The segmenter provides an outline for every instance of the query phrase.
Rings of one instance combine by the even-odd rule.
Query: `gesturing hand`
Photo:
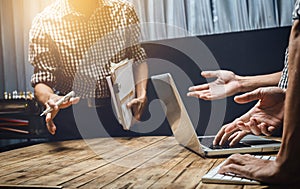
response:
[[[64,102],[59,106],[56,105],[56,102],[63,96],[59,96],[54,94],[53,95],[49,97],[51,98],[45,103],[46,108],[51,107],[53,110],[49,113],[46,116],[46,125],[49,132],[53,135],[55,134],[56,130],[56,126],[53,120],[61,108],[62,109],[67,108],[73,104],[77,104],[79,102],[80,98],[78,97],[73,97],[68,100],[69,101]]]
[[[246,113],[239,118],[232,122],[222,127],[216,136],[214,143],[223,145],[227,139],[231,141],[230,145],[234,145],[239,141],[246,135],[250,133],[257,135],[263,134],[268,136],[272,134],[272,132],[282,125],[283,120],[284,110],[285,91],[277,87],[267,87],[265,88],[260,88],[248,93],[235,97],[235,101],[242,104],[250,102],[255,100],[259,100],[255,106]]]
[[[228,96],[231,96],[239,92],[240,89],[239,76],[234,73],[230,71],[224,70],[220,70],[216,71],[205,71],[200,74],[205,78],[216,78],[216,80],[212,82],[191,87],[189,89],[190,92],[186,95],[200,98],[206,100],[213,100],[220,99],[224,98]]]

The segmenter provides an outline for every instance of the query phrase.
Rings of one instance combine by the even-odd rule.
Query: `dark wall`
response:
[[[171,72],[180,91],[182,97],[187,107],[191,105],[198,104],[200,108],[200,114],[188,108],[188,111],[194,124],[198,125],[197,130],[199,134],[203,134],[207,126],[210,119],[218,118],[219,114],[211,111],[211,102],[189,98],[186,95],[189,85],[207,82],[199,75],[202,70],[218,69],[214,65],[215,61],[221,69],[231,70],[240,75],[253,75],[270,73],[282,70],[283,66],[285,50],[288,44],[288,39],[290,27],[267,29],[262,30],[223,34],[204,36],[200,36],[197,38],[185,38],[151,42],[142,44],[147,53],[149,60],[149,68],[150,76],[153,75],[167,72]],[[227,104],[225,117],[221,123],[216,121],[214,130],[218,130],[222,124],[231,121],[248,110],[254,103],[243,105],[239,105],[233,102],[233,97],[229,97],[225,101],[219,102]],[[158,128],[153,130],[150,134],[163,135],[170,134],[170,130],[166,121]],[[194,48],[193,42],[198,40],[202,41],[212,53],[211,56],[208,52],[202,53],[207,50]],[[149,102],[157,98],[150,81],[148,93],[149,97]],[[181,72],[189,78],[192,83],[186,82],[182,82]],[[146,120],[151,117],[149,113],[145,117]],[[181,50],[186,46],[187,53]],[[187,51],[193,51],[192,57]]]

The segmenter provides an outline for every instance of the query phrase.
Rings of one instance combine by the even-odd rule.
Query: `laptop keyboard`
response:
[[[219,174],[218,171],[225,161],[222,162],[222,163],[215,168],[210,171],[205,175],[202,178],[202,182],[205,183],[209,183],[228,184],[259,184],[261,183],[255,180],[252,180],[240,177],[237,175],[232,174],[228,174],[224,175],[225,174]],[[275,160],[276,158],[277,157],[269,156],[261,156],[257,155],[256,158],[270,160]]]
[[[206,138],[199,138],[201,144],[212,149],[221,149],[236,148],[249,147],[250,145],[245,144],[241,143],[237,143],[237,144],[233,146],[229,146],[230,142],[228,141],[223,145],[213,145],[213,143],[214,137],[210,137]]]

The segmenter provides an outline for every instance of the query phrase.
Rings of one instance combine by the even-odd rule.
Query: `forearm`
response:
[[[134,66],[134,71],[136,87],[136,92],[137,97],[145,97],[146,95],[148,74],[148,67],[147,63],[142,63]]]
[[[53,96],[55,95],[53,91],[48,85],[41,83],[38,84],[34,87],[34,91],[35,97],[41,104],[45,105],[48,100]]]
[[[237,76],[240,84],[240,92],[247,92],[252,91],[258,88],[262,87],[273,86],[277,86],[279,82],[281,76],[281,72],[275,72],[277,73],[263,75],[253,76]]]
[[[285,113],[283,137],[282,142],[282,146],[278,155],[278,161],[282,167],[283,170],[288,171],[292,173],[299,171],[300,166],[298,162],[299,162],[300,150],[299,140],[300,132],[300,100],[299,96],[300,92],[300,36],[299,19],[294,24],[291,33],[290,38],[289,51],[289,76],[288,87],[286,95]]]

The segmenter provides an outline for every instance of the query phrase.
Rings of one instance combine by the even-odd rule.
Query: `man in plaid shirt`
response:
[[[38,15],[34,19],[30,33],[29,56],[30,63],[34,66],[34,73],[31,80],[32,85],[35,91],[35,95],[38,101],[47,107],[51,107],[55,110],[46,115],[46,124],[49,131],[52,135],[60,133],[60,138],[67,138],[66,135],[70,134],[70,138],[79,138],[81,134],[73,130],[76,124],[73,115],[71,105],[76,103],[83,104],[92,108],[96,108],[101,121],[110,135],[118,135],[121,131],[115,130],[122,128],[117,123],[111,107],[109,90],[105,79],[110,73],[111,62],[117,63],[126,58],[134,60],[134,74],[136,82],[136,99],[132,100],[128,105],[132,110],[136,119],[139,120],[146,102],[146,93],[148,70],[145,51],[139,44],[140,33],[139,20],[132,5],[121,0],[57,0]],[[75,90],[76,94],[82,98],[72,98],[58,107],[54,104],[64,95],[72,90]]]

